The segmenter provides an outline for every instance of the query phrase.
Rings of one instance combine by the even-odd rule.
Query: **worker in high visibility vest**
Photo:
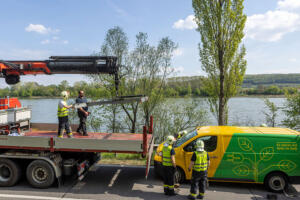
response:
[[[181,138],[187,134],[187,132],[188,131],[184,130],[179,132],[178,133],[176,138],[177,140]]]
[[[74,107],[71,105],[69,105],[68,106],[67,101],[69,97],[69,92],[67,91],[63,91],[62,90],[61,95],[63,99],[59,101],[58,106],[57,114],[59,123],[58,128],[58,137],[62,138],[63,136],[63,132],[65,128],[67,135],[69,138],[73,137],[70,128],[68,118],[68,113],[69,113],[68,109]]]
[[[196,142],[196,150],[193,154],[191,160],[191,162],[188,168],[189,172],[192,168],[193,169],[192,174],[191,184],[190,193],[188,197],[188,199],[194,200],[195,199],[203,199],[206,188],[207,175],[207,171],[209,164],[209,158],[208,154],[204,149],[204,143],[202,140],[198,139]],[[197,196],[197,189],[199,189],[199,193]]]
[[[176,168],[175,156],[175,152],[173,146],[175,139],[172,135],[168,136],[166,141],[163,146],[162,155],[163,172],[164,184],[164,194],[172,196],[172,195],[176,195],[175,191],[174,190],[174,176]]]

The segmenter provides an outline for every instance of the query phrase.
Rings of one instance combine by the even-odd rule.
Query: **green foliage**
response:
[[[300,95],[298,92],[297,94],[289,95],[287,93],[286,98],[287,98],[286,101],[283,111],[284,112],[286,117],[285,118],[282,123],[285,126],[293,129],[300,130]]]
[[[195,14],[195,18],[201,38],[201,43],[199,44],[200,58],[202,64],[202,68],[207,74],[208,78],[204,80],[203,84],[207,93],[210,98],[209,102],[211,106],[211,111],[218,115],[218,121],[219,125],[223,125],[227,123],[228,106],[227,105],[229,98],[235,96],[239,87],[241,86],[246,68],[246,61],[244,58],[246,53],[245,46],[239,46],[244,36],[243,30],[246,22],[246,16],[243,12],[243,0],[220,0],[216,1],[206,0],[193,0],[193,6]]]
[[[266,108],[267,111],[263,111],[263,113],[265,116],[266,122],[268,126],[275,127],[276,125],[276,116],[277,118],[279,108],[275,105],[276,104],[272,102],[268,99],[264,99],[264,101]]]
[[[244,87],[252,87],[258,85],[281,85],[283,86],[287,84],[290,85],[300,84],[300,74],[259,74],[255,75],[246,75],[243,82]]]
[[[186,99],[181,103],[173,103],[171,98],[163,103],[156,107],[153,113],[155,120],[154,133],[156,137],[156,143],[162,142],[167,135],[174,135],[183,130],[188,129],[194,129],[198,126],[204,125],[209,123],[207,111],[202,107],[203,103],[202,99]]]

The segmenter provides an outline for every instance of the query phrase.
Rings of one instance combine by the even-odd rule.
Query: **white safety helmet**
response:
[[[184,130],[180,132],[182,137],[188,133],[186,132],[188,131]]]
[[[69,92],[67,91],[63,91],[62,90],[61,95],[64,99],[68,99],[69,97]]]
[[[173,144],[175,140],[174,136],[170,135],[167,137],[166,143],[168,144],[171,145]]]
[[[263,123],[259,126],[263,127],[267,127],[267,125]]]
[[[199,140],[196,141],[196,151],[204,151],[204,142],[203,141],[199,139]]]

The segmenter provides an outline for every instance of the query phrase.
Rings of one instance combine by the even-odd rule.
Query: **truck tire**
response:
[[[21,176],[21,170],[19,165],[15,162],[9,159],[1,158],[0,159],[0,186],[2,186],[6,187],[15,185],[19,180]]]
[[[287,177],[283,173],[277,172],[273,172],[275,173],[268,174],[265,179],[264,182],[265,187],[272,192],[279,193],[280,193],[287,187],[288,183]]]
[[[183,170],[181,168],[177,167],[174,175],[174,182],[177,183],[183,183],[185,180],[185,174]]]
[[[54,171],[52,167],[47,161],[41,160],[33,160],[28,166],[26,172],[26,176],[28,181],[33,187],[40,188],[47,188],[51,186],[54,183],[55,179],[55,175]]]

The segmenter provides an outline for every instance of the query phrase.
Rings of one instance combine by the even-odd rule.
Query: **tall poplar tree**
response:
[[[217,117],[219,125],[226,125],[228,118],[228,100],[232,97],[236,95],[238,89],[242,83],[246,68],[246,62],[245,58],[246,51],[244,45],[240,45],[244,36],[244,29],[246,20],[246,16],[243,12],[243,0],[193,0],[193,5],[195,16],[195,21],[197,25],[197,30],[201,36],[201,43],[199,44],[200,60],[202,64],[202,68],[207,74],[207,78],[204,82],[204,86],[209,96],[209,102],[211,110]]]

